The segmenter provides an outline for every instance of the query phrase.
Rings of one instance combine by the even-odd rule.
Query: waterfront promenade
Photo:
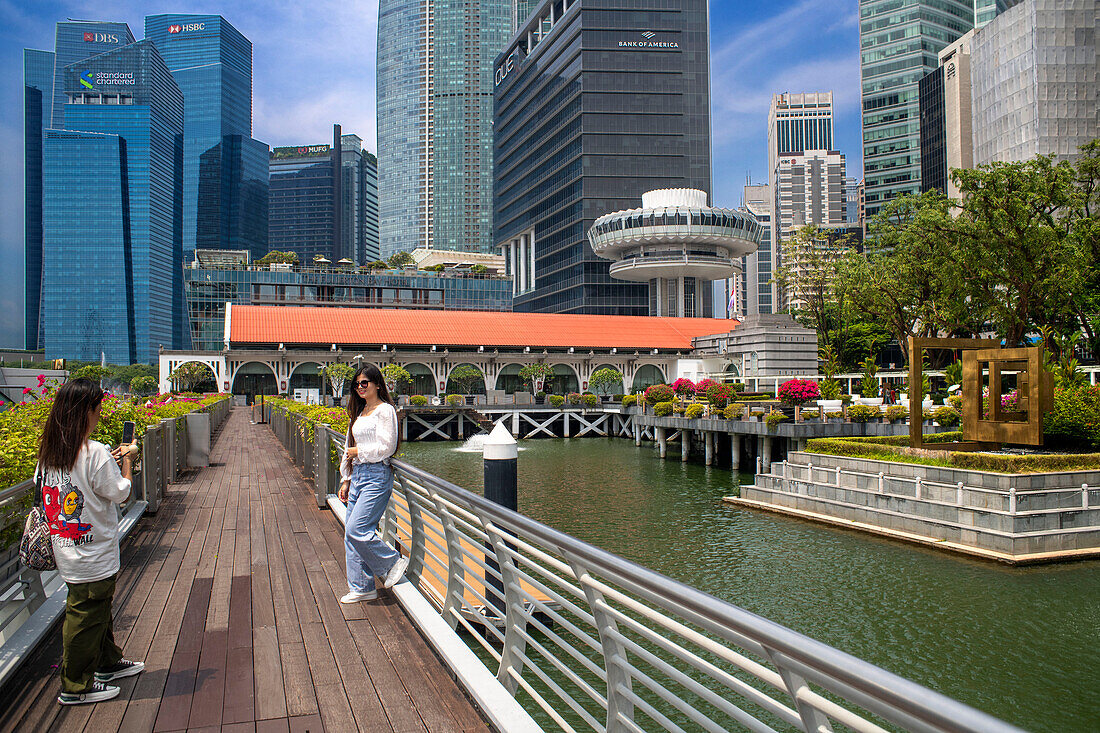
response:
[[[77,731],[314,731],[487,731],[484,722],[389,593],[383,591],[377,602],[343,606],[336,600],[345,590],[342,527],[331,512],[318,511],[313,494],[270,430],[250,423],[249,410],[234,409],[213,446],[210,467],[191,472],[172,485],[157,515],[144,517],[122,548],[122,566],[115,602],[115,635],[128,657],[145,661],[147,670],[138,677],[120,681],[121,697],[105,703],[63,708],[55,702],[60,687],[56,666],[61,654],[60,624],[0,693],[0,731],[56,730]]]

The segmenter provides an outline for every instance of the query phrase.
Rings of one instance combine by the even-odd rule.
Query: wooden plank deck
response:
[[[55,702],[60,689],[56,666],[61,656],[60,624],[0,693],[0,731],[156,731],[289,732],[296,731],[392,731],[396,733],[490,730],[387,591],[375,602],[343,606],[336,599],[346,591],[341,524],[328,512],[316,509],[313,493],[267,426],[251,424],[247,409],[234,409],[212,448],[211,467],[192,472],[171,487],[157,515],[143,518],[122,551],[122,565],[115,597],[115,635],[127,656],[147,663],[143,675],[120,681],[121,695],[112,702],[62,708]]]

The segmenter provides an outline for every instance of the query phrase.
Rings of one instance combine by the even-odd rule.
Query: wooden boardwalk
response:
[[[328,512],[317,509],[312,492],[266,425],[251,425],[248,410],[234,409],[214,445],[210,467],[196,471],[173,484],[157,515],[144,518],[124,546],[114,608],[116,639],[129,658],[146,661],[145,673],[120,682],[120,698],[103,703],[63,708],[55,701],[60,689],[56,666],[61,656],[60,624],[0,694],[0,731],[217,731],[396,731],[488,731],[488,727],[387,591],[375,602],[343,606],[336,599],[346,591],[341,524]]]

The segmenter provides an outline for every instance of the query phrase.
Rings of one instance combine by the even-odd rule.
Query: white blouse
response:
[[[398,422],[395,409],[391,404],[383,402],[369,414],[361,414],[349,428],[349,435],[353,433],[358,454],[350,462],[342,455],[341,464],[341,481],[350,480],[353,464],[375,463],[392,456],[396,450],[398,439]]]

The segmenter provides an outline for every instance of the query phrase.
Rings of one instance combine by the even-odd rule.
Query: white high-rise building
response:
[[[744,258],[740,292],[740,302],[737,311],[746,315],[769,314],[776,312],[775,286],[772,280],[776,262],[776,250],[774,246],[772,228],[772,199],[770,186],[765,184],[744,186],[744,209],[751,213],[760,224],[762,232],[758,249]]]
[[[833,150],[833,92],[783,93],[773,95],[768,117],[768,160],[769,182],[774,192],[776,183],[775,174],[778,160],[781,156],[811,150]]]

